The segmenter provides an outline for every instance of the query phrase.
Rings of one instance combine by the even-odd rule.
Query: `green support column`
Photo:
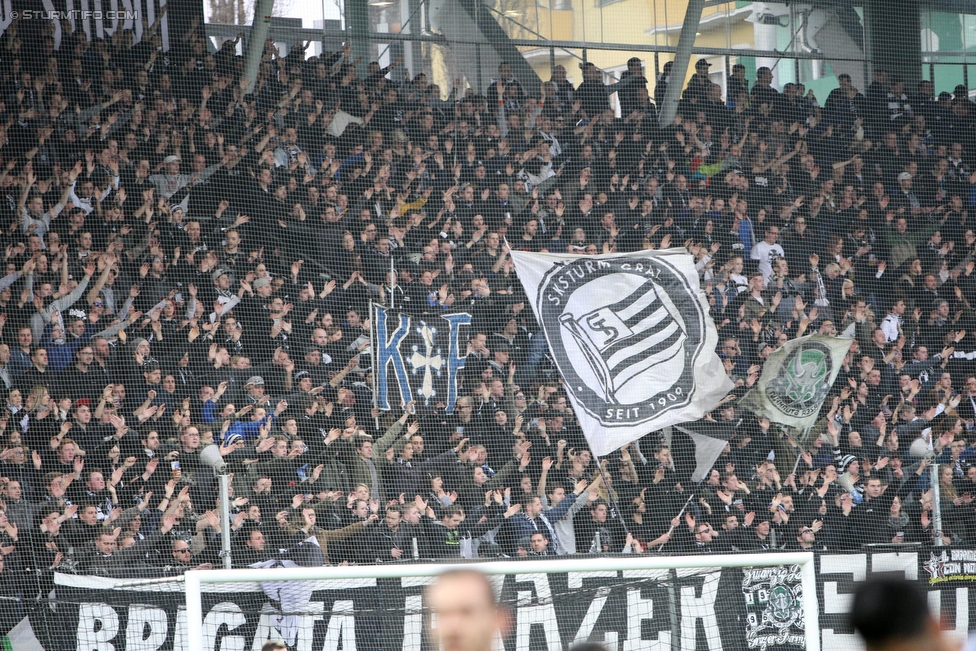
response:
[[[868,30],[868,58],[873,69],[883,68],[887,70],[889,79],[893,76],[901,76],[906,82],[906,89],[913,90],[922,77],[921,48],[921,24],[918,0],[864,0],[864,17]]]
[[[344,9],[347,39],[352,47],[354,59],[361,58],[360,70],[364,70],[369,60],[369,13],[367,0],[345,0]]]
[[[253,92],[265,47],[265,43],[269,32],[274,0],[256,0],[254,7],[254,15],[251,30],[247,42],[247,49],[245,55],[244,75],[246,82],[244,90],[245,94],[249,94]]]
[[[691,57],[697,31],[706,0],[690,0],[686,12],[677,45],[671,75],[662,105],[658,107],[659,113],[659,123],[662,127],[670,125],[676,116],[680,98],[684,88],[685,78]]]

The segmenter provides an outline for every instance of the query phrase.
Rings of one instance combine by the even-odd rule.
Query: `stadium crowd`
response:
[[[976,199],[976,110],[965,88],[935,96],[929,80],[913,88],[879,70],[863,92],[844,76],[823,103],[797,83],[774,89],[767,67],[751,83],[736,65],[725,100],[699,60],[672,123],[661,127],[639,59],[611,86],[593,64],[583,64],[578,87],[559,65],[539,88],[524,88],[504,62],[484,96],[457,84],[447,93],[420,74],[370,63],[361,77],[348,49],[308,59],[300,44],[282,57],[269,42],[254,94],[243,94],[242,61],[231,40],[211,54],[198,24],[162,51],[157,21],[134,46],[128,31],[89,41],[81,31],[64,33],[56,51],[48,22],[13,22],[0,39],[0,193],[4,277],[0,281],[0,438],[0,588],[17,594],[19,572],[168,573],[221,562],[217,486],[199,451],[214,442],[233,470],[233,560],[240,567],[260,562],[314,535],[332,563],[370,563],[412,558],[800,549],[851,550],[872,543],[932,543],[934,532],[928,465],[907,455],[910,444],[921,436],[938,454],[944,543],[973,544],[976,483],[976,232],[967,215]],[[599,461],[590,454],[514,272],[509,249],[589,254],[684,247],[695,257],[719,332],[720,355],[737,389],[707,420],[729,434],[729,446],[700,488],[679,472],[658,432]],[[411,404],[390,415],[371,408],[369,301],[417,314],[472,314],[462,392],[453,413]],[[736,407],[736,400],[756,382],[765,359],[787,340],[814,332],[855,338],[807,452],[774,424]],[[667,66],[653,87],[659,102],[670,79]]]

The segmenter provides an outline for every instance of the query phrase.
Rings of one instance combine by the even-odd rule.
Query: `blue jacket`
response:
[[[246,440],[255,439],[260,436],[260,430],[263,425],[269,421],[273,423],[279,419],[272,413],[268,413],[265,417],[259,421],[234,421],[229,428],[224,436],[224,439],[234,434],[239,434]]]
[[[534,522],[525,514],[521,513],[509,519],[514,543],[522,538],[530,536],[537,531],[544,533],[549,541],[548,549],[552,553],[556,553],[555,529],[554,524],[568,513],[578,498],[577,494],[573,493],[568,495],[555,507],[540,514]],[[550,526],[546,526],[547,521]],[[549,532],[552,527],[552,533]]]
[[[215,411],[217,406],[217,401],[208,400],[203,405],[201,411],[201,418],[202,422],[212,423],[216,421]]]
[[[95,332],[95,326],[88,323],[82,336],[69,341],[65,337],[65,343],[58,345],[51,339],[54,323],[45,326],[41,346],[48,352],[49,370],[60,372],[68,367],[78,349],[89,342]]]

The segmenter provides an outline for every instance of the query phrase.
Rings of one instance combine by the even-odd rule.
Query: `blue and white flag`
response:
[[[451,413],[457,400],[461,377],[460,373],[465,366],[471,316],[465,312],[441,315],[414,315],[373,304],[371,317],[374,391],[378,408],[384,410],[399,410],[401,406],[413,401],[418,405],[428,408],[442,403],[446,413]]]
[[[512,252],[515,268],[543,331],[592,453],[601,456],[660,428],[699,419],[717,406],[733,387],[715,351],[717,335],[692,257],[683,249],[594,256]]]

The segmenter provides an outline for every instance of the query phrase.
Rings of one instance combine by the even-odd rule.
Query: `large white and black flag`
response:
[[[512,252],[515,268],[540,323],[592,451],[600,457],[659,428],[702,418],[733,388],[715,351],[717,336],[691,255],[682,249],[661,251],[589,256]]]
[[[471,316],[465,313],[417,316],[372,304],[371,319],[373,346],[373,374],[376,405],[381,410],[397,409],[412,401],[424,406],[443,404],[446,412],[451,413],[458,397],[461,373],[465,366],[467,342]]]

